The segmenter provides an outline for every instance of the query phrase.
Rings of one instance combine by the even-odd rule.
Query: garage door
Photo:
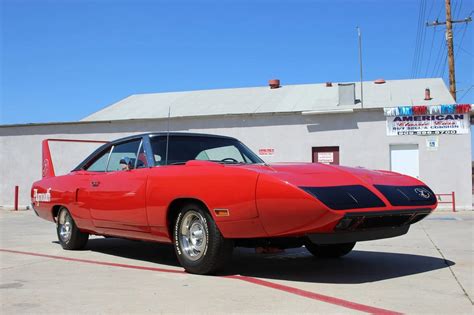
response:
[[[391,170],[400,173],[408,175],[414,177],[419,178],[419,159],[418,144],[402,144],[400,145],[390,145]]]

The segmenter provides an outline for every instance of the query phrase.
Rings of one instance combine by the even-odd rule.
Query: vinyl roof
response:
[[[188,117],[226,115],[302,112],[319,111],[324,111],[328,112],[349,109],[360,109],[360,103],[353,105],[339,105],[338,83],[333,83],[331,88],[323,84],[282,85],[279,89],[271,89],[267,86],[259,87],[173,92],[132,95],[86,117],[80,121],[91,121],[166,118],[171,106],[171,117]],[[426,79],[396,80],[388,80],[383,84],[376,84],[372,81],[363,82],[364,108],[368,109],[409,105],[430,105],[451,104],[455,102],[441,78],[430,78]],[[430,88],[432,100],[428,101],[423,100],[425,88]],[[355,83],[356,99],[360,99],[360,83]]]

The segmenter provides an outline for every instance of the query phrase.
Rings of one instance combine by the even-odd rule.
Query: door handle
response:
[[[91,184],[93,187],[96,187],[100,185],[100,182],[98,181],[92,181]]]

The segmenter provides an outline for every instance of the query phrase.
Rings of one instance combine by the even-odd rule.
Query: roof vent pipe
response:
[[[424,100],[431,100],[432,98],[430,94],[430,90],[431,89],[427,88],[425,90],[425,95]]]
[[[269,85],[270,89],[276,89],[280,87],[280,80],[278,79],[273,79],[269,80]]]
[[[376,79],[374,82],[374,84],[383,84],[387,82],[382,78],[378,78],[380,79]]]

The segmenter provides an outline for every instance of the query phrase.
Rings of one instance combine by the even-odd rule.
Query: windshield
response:
[[[228,138],[211,137],[203,136],[181,136],[169,135],[168,153],[168,157],[166,162],[166,146],[167,136],[162,136],[152,137],[150,139],[154,157],[155,165],[170,165],[183,164],[190,160],[203,160],[229,164],[248,164],[265,163],[242,143],[234,139]]]

